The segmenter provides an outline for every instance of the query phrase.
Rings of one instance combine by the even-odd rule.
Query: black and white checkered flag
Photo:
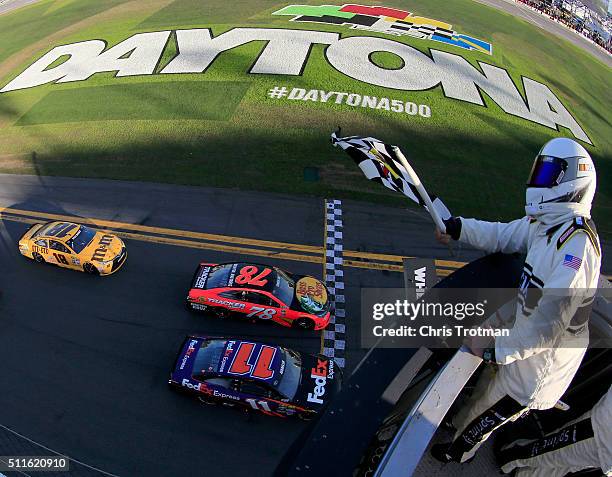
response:
[[[335,147],[339,147],[346,151],[360,168],[368,179],[379,182],[389,189],[402,193],[413,201],[427,209],[425,202],[407,171],[398,158],[395,146],[388,145],[377,139],[370,137],[353,136],[345,137],[337,137],[337,133],[332,133],[331,137],[332,143]],[[434,209],[442,219],[448,219],[451,215],[450,211],[442,201],[433,194],[429,194]]]

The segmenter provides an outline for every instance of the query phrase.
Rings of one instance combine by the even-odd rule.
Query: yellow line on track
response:
[[[152,243],[171,245],[197,249],[209,250],[296,261],[325,264],[324,253],[324,248],[320,247],[269,241],[170,229],[96,219],[45,213],[8,208],[0,208],[0,220],[5,220],[22,223],[31,224],[39,223],[41,219],[83,222],[97,225],[99,229],[113,233],[120,237]],[[403,265],[371,261],[349,260],[344,259],[343,264],[348,267],[396,272],[403,273]],[[188,240],[126,232],[121,230],[139,230],[178,237],[189,237],[193,238],[216,237],[213,241],[249,245],[260,245],[277,250],[268,250]],[[367,260],[377,260],[402,264],[404,259],[410,257],[366,252],[344,251],[345,256]],[[440,268],[435,269],[438,276],[445,277],[451,274],[455,269],[463,267],[467,263],[435,259],[435,264]],[[314,254],[309,255],[286,252],[282,250],[301,251]],[[612,280],[612,275],[604,275],[607,279]],[[277,247],[270,245],[277,243]]]
[[[8,208],[0,208],[0,214],[5,213],[16,215],[41,218],[49,220],[66,221],[86,221],[103,228],[129,230],[164,235],[169,235],[180,237],[194,238],[204,240],[245,245],[251,245],[272,248],[290,250],[320,254],[323,252],[321,247],[281,242],[269,241],[230,236],[189,231],[133,224],[115,221],[92,218],[88,218],[30,211]]]
[[[0,220],[8,220],[8,221],[24,223],[31,224],[39,223],[39,220],[29,218],[14,216],[8,216],[2,213],[0,213]]]
[[[0,219],[31,224],[42,221],[73,221],[91,224],[99,229],[111,232],[123,238],[161,244],[208,250],[305,262],[325,264],[325,247],[262,240],[150,226],[93,218],[89,218],[0,207]],[[384,271],[403,272],[403,260],[408,257],[386,254],[345,250],[344,255],[358,260],[345,260],[344,264],[349,267]],[[440,260],[436,260],[436,265],[443,267],[458,268],[466,263]],[[447,276],[453,270],[438,269],[438,275]],[[187,239],[199,239],[200,241]]]
[[[120,237],[130,239],[154,243],[179,246],[189,248],[219,251],[230,253],[235,253],[272,258],[315,263],[321,263],[324,258],[310,255],[304,255],[292,253],[287,253],[242,247],[230,246],[226,245],[192,241],[188,240],[176,239],[117,231],[110,229],[100,229],[104,231],[112,233]]]
[[[398,262],[403,264],[404,259],[413,257],[366,252],[354,251],[348,250],[344,252],[344,256],[349,257],[360,258],[370,260],[393,262]],[[467,264],[463,262],[436,259],[434,263],[438,266],[450,268],[460,268]]]
[[[172,245],[190,248],[212,250],[233,253],[245,254],[273,258],[316,263],[322,262],[323,258],[314,256],[279,252],[248,248],[200,242],[139,234],[119,231],[112,229],[99,228],[100,231],[112,233],[122,238],[154,243]],[[13,217],[0,213],[0,219],[24,223],[33,224],[38,223],[39,220],[22,217]]]
[[[349,260],[343,260],[343,264],[348,267],[368,269],[377,270],[381,270],[399,272],[403,272],[403,266],[372,262],[365,262]]]

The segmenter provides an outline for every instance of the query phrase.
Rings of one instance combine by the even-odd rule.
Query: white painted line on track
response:
[[[83,462],[56,451],[27,437],[5,426],[0,424],[0,428],[5,430],[31,443],[57,455],[64,457],[72,462],[76,463],[97,472],[109,477],[120,477],[115,474],[110,473],[100,469],[94,466],[89,465]]]

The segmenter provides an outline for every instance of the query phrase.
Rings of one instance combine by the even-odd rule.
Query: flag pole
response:
[[[419,194],[427,207],[427,209],[435,224],[442,233],[446,233],[446,226],[437,212],[434,207],[430,197],[420,179],[401,151],[399,147],[393,145],[393,150],[412,180]]]

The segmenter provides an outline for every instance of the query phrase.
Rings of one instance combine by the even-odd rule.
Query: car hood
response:
[[[329,309],[329,294],[323,282],[311,276],[296,277],[294,292],[294,299],[291,308],[299,311],[303,311],[310,314],[319,315],[324,315]]]
[[[341,390],[342,376],[342,372],[340,368],[334,360],[322,355],[308,355],[304,354],[302,357],[302,376],[301,381],[294,399],[301,406],[317,411],[321,410],[329,404],[333,398]]]
[[[107,261],[111,260],[120,254],[123,250],[125,246],[122,240],[111,234],[101,232],[97,232],[92,240],[82,251],[80,255],[86,260],[90,261],[99,262]]]

